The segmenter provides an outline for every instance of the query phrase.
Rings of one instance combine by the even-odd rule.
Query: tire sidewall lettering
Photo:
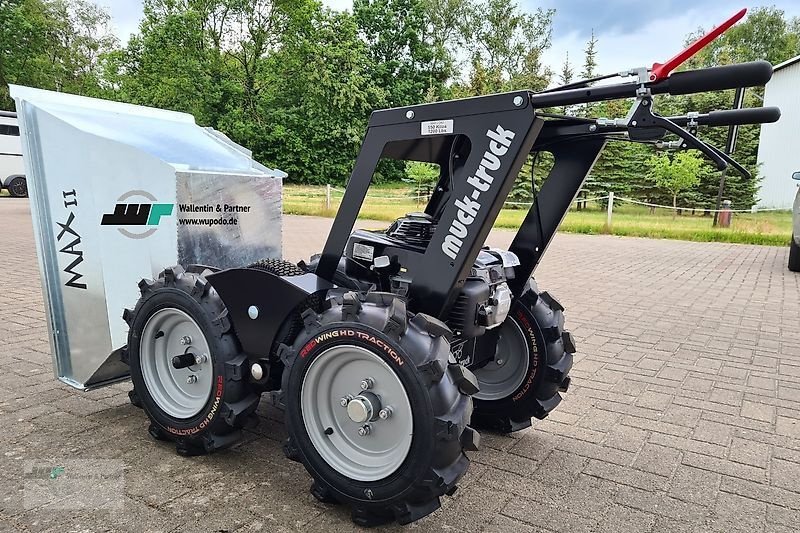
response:
[[[218,414],[221,406],[224,393],[224,375],[216,375],[215,391],[210,410],[201,422],[197,425],[191,428],[185,429],[181,429],[170,426],[165,426],[164,429],[171,434],[178,436],[194,435],[206,429],[214,420]]]
[[[331,343],[348,339],[353,339],[365,342],[374,347],[388,356],[388,360],[396,366],[401,367],[405,364],[404,360],[390,344],[382,339],[374,333],[364,330],[352,328],[337,328],[327,330],[317,334],[299,350],[299,355],[301,359],[306,359],[310,355],[312,358],[322,352],[321,348]],[[319,347],[321,350],[314,350]]]
[[[524,399],[534,386],[538,377],[540,363],[539,348],[529,311],[517,303],[517,308],[513,316],[524,333],[528,342],[529,358],[529,363],[528,374],[525,380],[519,389],[512,395],[511,400],[515,403]]]

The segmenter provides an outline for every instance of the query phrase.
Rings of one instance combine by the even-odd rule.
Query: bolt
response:
[[[257,381],[262,379],[264,375],[263,367],[258,363],[253,363],[251,366],[251,376]]]
[[[370,377],[363,379],[360,384],[361,391],[362,390],[366,390],[371,389],[374,385],[374,379]]]
[[[343,407],[347,407],[351,399],[350,395],[346,397],[342,397],[340,401],[340,405]]]
[[[635,120],[631,122],[631,125],[634,127],[638,126],[637,125],[637,120],[636,122]]]
[[[190,345],[192,343],[192,339],[190,336],[186,335],[180,339],[180,344],[186,346],[186,345]]]
[[[405,115],[408,120],[413,119],[415,116],[415,112],[412,110],[408,110]]]
[[[520,107],[523,105],[524,101],[523,97],[518,95],[514,97],[513,102],[516,107]]]
[[[505,361],[502,359],[498,359],[497,358],[496,363],[498,366],[502,366],[503,365]]]
[[[382,420],[386,420],[390,418],[392,416],[392,412],[393,412],[391,407],[388,406],[380,410],[379,414],[379,418]]]
[[[370,489],[368,488],[364,490],[364,494],[368,499],[372,500],[374,496],[373,491]]]
[[[649,100],[645,99],[641,101],[643,106],[648,106],[649,104]]]
[[[368,424],[366,424],[361,427],[360,427],[358,431],[358,435],[362,437],[369,435],[371,431],[371,426]]]
[[[204,354],[198,355],[196,353],[195,358],[195,364],[199,365],[204,363],[208,361],[208,354]]]
[[[197,382],[197,376],[195,375],[191,375],[187,378],[186,383],[189,384],[193,384]]]
[[[250,319],[254,320],[258,318],[259,314],[259,310],[257,306],[253,305],[251,305],[248,309],[248,315]]]
[[[596,131],[598,126],[593,124],[589,126],[589,131],[592,132]]]

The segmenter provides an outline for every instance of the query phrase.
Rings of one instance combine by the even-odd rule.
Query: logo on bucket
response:
[[[142,190],[133,190],[125,193],[119,197],[113,212],[104,214],[101,221],[102,226],[147,226],[143,231],[135,231],[121,227],[117,228],[120,233],[127,237],[134,239],[142,239],[154,234],[163,217],[172,215],[174,208],[174,204],[166,203],[157,203],[157,199],[151,194]],[[131,198],[136,199],[141,197],[148,202],[128,202]]]

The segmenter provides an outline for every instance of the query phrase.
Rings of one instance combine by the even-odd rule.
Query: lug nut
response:
[[[504,364],[504,360],[502,359],[496,359],[496,363],[498,366],[502,366]]]
[[[392,408],[388,406],[379,411],[379,418],[382,420],[386,420],[391,417],[392,413]]]
[[[192,341],[192,339],[190,336],[186,335],[180,339],[180,344],[186,346],[186,345],[190,345]]]
[[[358,431],[358,435],[362,437],[369,435],[371,431],[371,428],[369,424],[366,424],[361,427],[360,427]]]
[[[253,363],[251,366],[251,376],[257,381],[262,379],[264,375],[264,371],[262,366],[258,363]]]
[[[371,389],[374,385],[374,379],[370,377],[368,377],[361,381],[360,386],[362,390],[366,390]]]
[[[348,403],[349,405],[350,398],[348,397],[342,397],[340,401],[340,405],[343,407],[347,407]]]
[[[202,364],[208,361],[208,355],[206,354],[200,354],[202,355],[195,354],[195,364]]]
[[[197,376],[195,375],[191,375],[187,378],[186,383],[189,384],[193,384],[197,382]]]

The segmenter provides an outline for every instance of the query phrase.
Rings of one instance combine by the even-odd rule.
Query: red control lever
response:
[[[741,10],[721,24],[699,38],[686,48],[664,63],[654,63],[652,67],[649,79],[653,82],[667,78],[672,71],[698,52],[713,40],[726,31],[737,22],[745,16],[747,8]]]

